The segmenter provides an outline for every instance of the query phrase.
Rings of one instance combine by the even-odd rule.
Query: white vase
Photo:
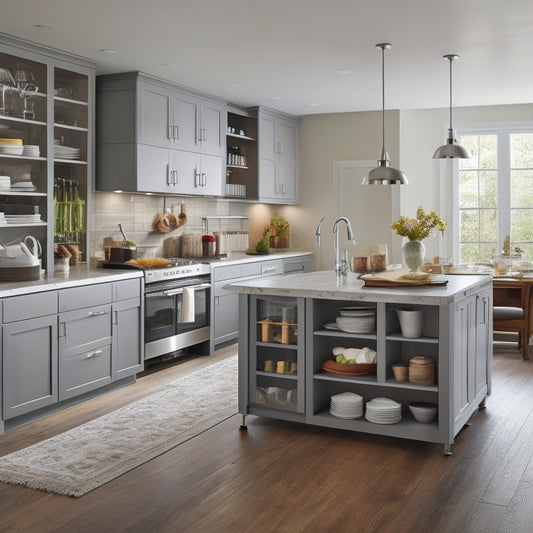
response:
[[[409,268],[410,271],[416,272],[424,262],[425,254],[425,247],[422,241],[412,240],[414,241],[408,241],[403,245],[402,250],[403,257],[405,265]]]

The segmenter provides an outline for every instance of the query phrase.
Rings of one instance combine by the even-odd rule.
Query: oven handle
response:
[[[165,296],[171,296],[179,294],[183,294],[184,288],[178,288],[170,290],[166,291],[162,291]],[[203,283],[201,284],[195,285],[191,287],[194,291],[207,289],[211,287],[211,283]]]

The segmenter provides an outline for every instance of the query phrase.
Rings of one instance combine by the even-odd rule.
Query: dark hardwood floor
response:
[[[455,440],[452,457],[445,457],[441,445],[332,430],[248,416],[248,431],[239,431],[240,418],[238,414],[170,451],[78,499],[0,483],[0,531],[71,532],[99,531],[104,532],[331,532],[472,532],[531,533],[533,527],[533,361],[524,361],[516,348],[495,348],[493,371],[493,393],[487,401],[487,409],[478,412]],[[231,354],[234,348],[229,348],[209,358],[203,357],[145,375],[135,385],[52,416],[9,431],[0,438],[0,456],[63,431],[151,393],[181,375]]]

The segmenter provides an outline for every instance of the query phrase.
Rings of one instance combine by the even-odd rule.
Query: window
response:
[[[460,258],[460,262],[488,262],[494,254],[500,253],[508,241],[511,253],[522,251],[528,260],[533,260],[533,128],[528,130],[506,129],[466,133],[459,138],[459,143],[467,149],[473,157],[468,160],[460,160],[458,168],[458,191],[456,219],[459,223],[454,238],[456,253]]]

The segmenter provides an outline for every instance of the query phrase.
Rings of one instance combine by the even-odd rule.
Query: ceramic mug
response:
[[[421,336],[423,325],[423,311],[415,309],[395,309],[400,325],[403,337],[410,338],[416,338]]]

